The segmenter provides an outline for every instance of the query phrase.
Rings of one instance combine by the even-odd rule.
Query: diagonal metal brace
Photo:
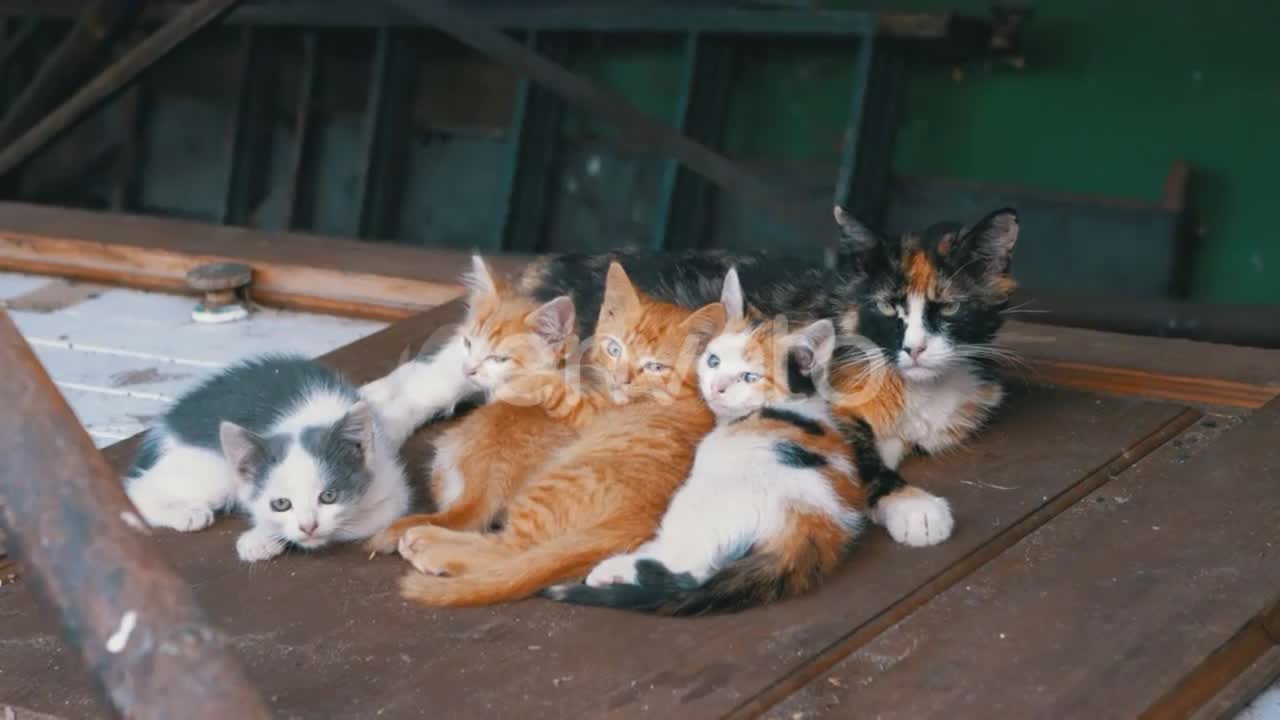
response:
[[[817,246],[833,248],[836,234],[827,213],[816,213],[811,201],[788,198],[787,191],[761,179],[718,152],[688,137],[678,130],[646,113],[619,95],[585,79],[554,62],[495,28],[475,20],[447,3],[436,0],[388,0],[395,6],[426,24],[435,27],[467,45],[486,54],[563,97],[567,102],[608,120],[655,151],[678,160],[691,170],[707,178],[721,188],[749,200],[788,224],[798,232],[818,240]]]

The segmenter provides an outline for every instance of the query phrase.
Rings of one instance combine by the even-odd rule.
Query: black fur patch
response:
[[[872,428],[865,420],[860,420],[841,426],[842,435],[849,444],[853,452],[853,462],[868,493],[868,507],[874,507],[881,498],[904,487],[905,483],[897,472],[886,467],[879,453]]]
[[[765,407],[759,412],[763,418],[781,421],[792,425],[813,436],[823,436],[826,432],[820,423],[810,418],[790,410],[772,407]]]
[[[796,443],[784,440],[774,443],[774,451],[780,463],[789,467],[800,468],[815,468],[827,465],[827,459],[819,454],[813,452]]]
[[[349,436],[349,431],[343,426],[350,421],[345,418],[331,425],[305,428],[300,435],[301,444],[316,460],[320,467],[325,482],[324,489],[336,492],[341,503],[353,502],[362,496],[374,479],[365,464],[365,458],[360,444]]]

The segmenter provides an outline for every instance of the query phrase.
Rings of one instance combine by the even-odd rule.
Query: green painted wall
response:
[[[1036,14],[1027,26],[1027,69],[971,67],[957,80],[949,66],[915,65],[897,148],[896,169],[902,173],[946,176],[1158,201],[1165,176],[1174,159],[1186,159],[1197,169],[1194,197],[1201,213],[1203,234],[1194,285],[1196,299],[1226,302],[1280,302],[1280,181],[1280,0],[1238,0],[1226,3],[1180,0],[1028,0]],[[725,141],[725,151],[742,158],[780,156],[799,161],[835,159],[848,108],[849,65],[837,49],[778,44],[746,62]],[[607,46],[578,59],[577,68],[621,90],[654,114],[669,115],[678,75],[673,46],[635,54]],[[895,0],[887,5],[906,10],[955,9],[983,16],[991,0]]]
[[[916,73],[910,93],[908,118],[901,132],[897,164],[900,171],[1015,182],[1069,191],[1111,194],[1156,200],[1171,160],[1186,158],[1198,171],[1194,194],[1204,225],[1193,294],[1200,300],[1227,302],[1280,302],[1280,232],[1276,217],[1280,194],[1280,57],[1276,46],[1280,23],[1280,1],[1260,0],[1208,3],[1197,0],[1038,0],[1028,31],[1028,68],[1023,72],[971,72],[958,84],[944,68]],[[942,3],[931,0],[910,7],[969,6],[978,11],[986,3],[958,0]]]

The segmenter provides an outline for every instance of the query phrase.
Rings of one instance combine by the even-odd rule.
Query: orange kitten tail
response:
[[[633,531],[600,528],[572,532],[510,556],[495,564],[477,566],[473,572],[455,577],[441,577],[410,572],[401,581],[401,595],[405,598],[428,606],[477,606],[517,600],[532,596],[549,585],[582,577],[598,562],[611,555],[631,549],[644,540]]]
[[[845,527],[824,515],[795,515],[787,533],[725,565],[700,585],[688,574],[675,575],[658,560],[642,559],[636,562],[636,583],[593,587],[582,584],[555,586],[544,593],[547,597],[575,604],[612,607],[669,616],[682,616],[734,612],[802,595],[812,591],[836,569],[858,533],[859,527]]]

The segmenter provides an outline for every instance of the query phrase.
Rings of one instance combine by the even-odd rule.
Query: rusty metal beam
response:
[[[833,249],[836,234],[827,213],[818,211],[811,201],[788,198],[788,191],[763,180],[716,151],[691,139],[678,130],[646,113],[621,96],[566,69],[497,29],[474,19],[450,4],[436,0],[389,0],[392,4],[426,24],[436,28],[555,92],[572,104],[608,120],[653,151],[671,157],[730,192],[749,200],[798,231],[815,239],[817,246]]]
[[[226,640],[198,609],[188,585],[162,561],[115,476],[7,314],[0,312],[0,403],[6,408],[0,419],[0,512],[8,550],[17,556],[27,577],[61,615],[64,631],[96,678],[100,690],[122,717],[203,719],[266,718],[270,715],[226,645]]]
[[[58,101],[63,98],[107,53],[112,42],[138,19],[146,5],[145,0],[98,0],[83,11],[76,23],[51,54],[44,60],[36,74],[0,120],[0,146],[4,146],[32,125]]]
[[[203,28],[207,27],[235,8],[240,0],[200,0],[192,4],[102,72],[37,124],[0,151],[0,181],[27,162],[39,151],[71,129],[95,109],[106,103],[131,84],[145,71]]]

